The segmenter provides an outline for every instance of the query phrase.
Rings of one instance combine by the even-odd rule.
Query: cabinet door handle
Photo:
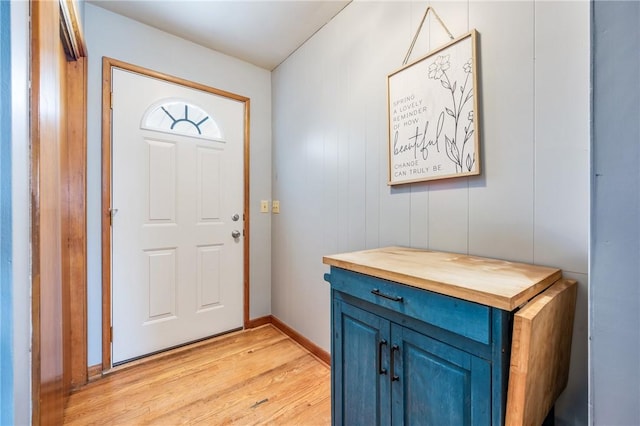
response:
[[[398,345],[393,345],[391,349],[391,358],[390,362],[391,366],[391,381],[399,381],[400,377],[399,376],[395,374],[395,353],[400,351],[398,350],[400,350]]]
[[[379,342],[378,347],[378,373],[381,375],[386,375],[387,373],[387,369],[382,367],[382,347],[386,345],[387,345],[387,341],[383,339]]]
[[[383,293],[378,289],[375,289],[371,290],[372,295],[373,294],[396,302],[401,302],[403,301],[403,297],[399,296],[393,296]]]

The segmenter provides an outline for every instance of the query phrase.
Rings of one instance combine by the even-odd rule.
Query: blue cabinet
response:
[[[501,425],[504,421],[508,359],[509,312],[332,266],[331,273],[325,276],[332,286],[332,417],[334,425],[492,425]]]
[[[331,284],[332,310],[332,417],[333,425],[418,425],[422,426],[473,425],[502,426],[505,422],[505,416],[513,314],[522,306],[562,277],[560,269],[465,255],[402,247],[382,248],[325,256],[322,261],[332,267],[324,279]]]

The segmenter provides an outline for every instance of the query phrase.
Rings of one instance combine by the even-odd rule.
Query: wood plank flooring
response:
[[[258,328],[220,337],[212,341],[118,371],[85,386],[71,395],[64,416],[64,425],[166,425],[189,424],[224,425],[329,425],[331,420],[330,385],[330,368],[270,324]]]

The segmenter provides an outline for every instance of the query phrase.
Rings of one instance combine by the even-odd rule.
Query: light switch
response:
[[[261,200],[260,207],[260,212],[263,213],[268,213],[269,211],[269,201],[267,200]]]
[[[272,205],[272,212],[277,214],[280,213],[280,205],[278,200],[273,200]]]

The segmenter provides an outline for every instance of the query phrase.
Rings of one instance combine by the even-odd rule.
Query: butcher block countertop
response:
[[[553,268],[459,254],[401,247],[388,247],[333,255],[323,257],[323,263],[348,270],[392,281],[508,311],[512,311],[540,293],[562,277],[561,270]]]

